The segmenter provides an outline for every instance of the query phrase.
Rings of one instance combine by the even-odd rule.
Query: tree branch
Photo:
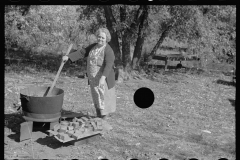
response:
[[[113,23],[116,23],[116,21],[114,17],[112,12],[111,5],[104,5],[103,7],[105,12],[106,13],[104,14],[109,16],[106,16],[107,24],[108,25],[112,27],[113,27]]]
[[[143,11],[144,13],[143,9],[144,10],[145,5],[140,5],[140,7],[138,9],[133,22],[130,26],[129,31],[133,34],[135,31],[136,33],[137,28],[139,25],[141,21],[141,19],[144,14]]]

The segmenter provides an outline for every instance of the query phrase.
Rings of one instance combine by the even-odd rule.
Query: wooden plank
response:
[[[71,144],[76,146],[90,143],[98,140],[101,136],[101,134],[98,134],[94,135],[87,137],[77,140],[69,142],[71,143]]]
[[[153,56],[152,60],[153,59],[157,60],[161,60],[165,61],[167,58],[167,56]]]
[[[195,56],[185,56],[181,54],[170,54],[168,55],[157,55],[153,56],[153,59],[156,60],[161,60],[166,61],[166,59],[173,61],[188,61],[199,60],[199,58]]]

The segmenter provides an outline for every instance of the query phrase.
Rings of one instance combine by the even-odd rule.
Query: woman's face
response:
[[[97,37],[98,43],[100,45],[105,45],[106,43],[106,34],[102,32],[101,31]]]

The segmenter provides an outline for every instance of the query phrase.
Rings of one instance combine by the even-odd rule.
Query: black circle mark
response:
[[[197,160],[199,159],[193,158],[188,159],[191,160]]]
[[[226,158],[221,158],[218,160],[229,160]]]
[[[160,158],[162,159],[158,159],[161,160],[169,160],[165,158]]]
[[[145,109],[150,107],[154,102],[154,94],[151,89],[145,87],[141,87],[143,88],[140,88],[135,91],[133,99],[135,104],[140,108]]]

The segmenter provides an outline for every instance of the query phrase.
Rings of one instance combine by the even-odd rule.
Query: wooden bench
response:
[[[181,65],[181,61],[198,61],[201,59],[195,56],[185,56],[181,54],[170,54],[168,55],[157,55],[153,56],[152,60],[153,59],[156,60],[160,60],[165,61],[165,70],[167,70],[169,60],[172,61],[180,61],[180,65]]]

